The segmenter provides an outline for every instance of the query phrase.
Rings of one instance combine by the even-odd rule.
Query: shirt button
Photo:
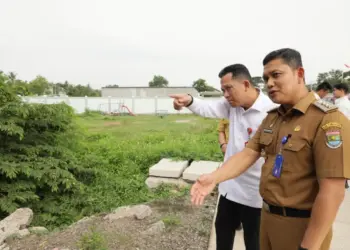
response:
[[[294,145],[290,143],[288,146],[291,147]]]

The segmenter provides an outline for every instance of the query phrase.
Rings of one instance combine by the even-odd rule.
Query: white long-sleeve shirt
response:
[[[335,104],[338,108],[338,110],[344,114],[349,120],[350,118],[350,102],[347,96],[346,96],[339,98],[335,99]]]
[[[247,129],[251,128],[252,130],[251,139],[266,116],[268,111],[278,106],[279,105],[273,103],[266,95],[261,92],[252,107],[246,110],[240,107],[233,107],[223,98],[219,100],[209,101],[193,98],[193,102],[188,108],[194,113],[204,117],[217,118],[225,118],[229,120],[229,139],[226,150],[224,161],[228,159],[233,155],[243,150],[248,139],[249,141]],[[258,158],[260,159],[244,173],[238,177],[226,181],[219,184],[219,193],[232,201],[248,206],[258,208],[262,208],[262,199],[259,192],[259,187],[261,172],[261,168],[264,162],[263,158]]]

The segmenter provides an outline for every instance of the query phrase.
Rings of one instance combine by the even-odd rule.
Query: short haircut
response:
[[[277,59],[282,59],[284,63],[285,63],[291,67],[291,68],[296,69],[300,67],[303,67],[302,62],[301,54],[297,51],[293,49],[287,48],[284,48],[270,52],[268,55],[267,54],[263,60],[263,64],[264,66],[270,62],[271,61]]]
[[[316,91],[318,91],[322,90],[332,92],[333,89],[331,85],[328,81],[325,81],[321,83],[317,86]]]
[[[334,88],[338,90],[343,90],[346,95],[349,91],[349,87],[348,84],[343,83],[339,83],[337,84],[336,85],[335,83]]]
[[[246,66],[245,66],[242,64],[234,64],[226,67],[219,72],[218,76],[221,78],[227,74],[230,73],[232,73],[232,79],[237,78],[243,78],[248,81],[251,82],[251,76],[249,71]]]

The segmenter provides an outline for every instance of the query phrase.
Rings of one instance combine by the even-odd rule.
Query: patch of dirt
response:
[[[108,245],[107,249],[112,250],[116,249],[125,250],[189,250],[200,250],[207,249],[212,225],[212,221],[215,211],[217,196],[213,194],[207,198],[204,205],[200,207],[195,207],[191,205],[190,200],[188,196],[169,200],[157,201],[148,204],[152,210],[152,215],[143,220],[139,220],[132,218],[127,218],[119,219],[114,221],[104,220],[102,216],[97,216],[74,225],[60,232],[51,233],[47,235],[31,235],[23,239],[14,239],[8,243],[11,250],[51,250],[55,248],[62,249],[67,248],[71,250],[79,248],[77,244],[84,234],[89,233],[93,230],[104,237]],[[152,224],[162,220],[166,226],[164,231],[154,235],[143,234]]]
[[[179,123],[189,123],[193,120],[177,120],[174,122]]]
[[[105,121],[104,126],[110,126],[121,125],[121,123],[116,121],[112,122],[106,122]]]

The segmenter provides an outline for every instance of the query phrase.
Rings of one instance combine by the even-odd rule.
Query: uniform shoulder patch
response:
[[[319,99],[314,102],[313,101],[313,105],[322,110],[323,112],[328,113],[332,112],[338,109],[335,105],[329,102]]]
[[[336,122],[330,122],[323,125],[322,128],[324,130],[325,134],[325,141],[328,148],[334,149],[338,148],[342,145],[342,141],[341,130],[342,126],[340,123]]]

